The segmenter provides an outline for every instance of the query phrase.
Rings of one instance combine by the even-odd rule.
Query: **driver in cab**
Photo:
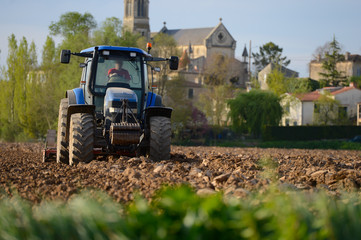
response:
[[[122,68],[123,64],[123,59],[119,59],[115,60],[115,67],[110,69],[109,68],[108,74],[109,82],[119,82],[130,83],[128,82],[132,79],[131,78],[128,71]]]

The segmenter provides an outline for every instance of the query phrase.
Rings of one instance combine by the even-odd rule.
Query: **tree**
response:
[[[186,127],[187,123],[190,119],[192,111],[191,103],[187,98],[187,92],[184,84],[185,84],[184,78],[179,75],[170,81],[166,82],[166,94],[164,100],[165,105],[174,109],[171,120],[173,127],[173,132],[175,133],[176,137],[180,137],[180,134],[185,127]]]
[[[33,112],[35,106],[32,102],[32,98],[38,96],[39,92],[33,80],[33,77],[37,70],[37,64],[36,47],[33,41],[29,46],[25,37],[18,43],[14,35],[9,36],[9,52],[7,60],[7,69],[4,78],[1,83],[0,94],[1,97],[0,102],[0,127],[1,125],[0,133],[2,138],[11,141],[22,138],[33,137],[34,135],[32,130],[36,128],[37,121],[35,120],[40,117]]]
[[[120,42],[122,30],[122,24],[120,19],[115,17],[109,17],[111,18],[106,18],[106,20],[105,21],[101,23],[101,27],[95,31],[94,32],[94,38],[93,36],[94,45],[103,45],[120,46],[121,40]]]
[[[41,67],[43,74],[44,82],[42,82],[42,91],[38,99],[37,104],[40,106],[44,113],[42,117],[42,122],[45,129],[51,129],[56,128],[57,122],[59,102],[64,95],[63,89],[61,87],[62,84],[59,80],[59,75],[60,67],[62,67],[58,62],[58,57],[54,40],[49,36],[48,36],[42,50],[42,62]],[[45,102],[40,99],[46,99],[46,102]]]
[[[235,67],[236,61],[236,60],[229,57],[220,54],[216,54],[208,58],[205,69],[204,73],[205,77],[204,83],[210,86],[216,86],[233,83],[237,83],[238,81],[237,77],[238,79],[237,73],[238,75],[238,70],[236,66]]]
[[[69,38],[70,36],[74,36],[78,34],[84,34],[89,36],[91,30],[96,27],[96,23],[93,16],[89,13],[84,13],[83,15],[77,12],[68,12],[66,13],[61,15],[59,21],[57,22],[52,22],[50,26],[49,27],[51,36],[52,35],[60,35],[64,37],[65,38]]]
[[[241,131],[247,131],[254,134],[255,136],[259,136],[263,127],[267,125],[278,125],[281,119],[283,112],[282,108],[280,104],[280,98],[272,92],[257,90],[251,90],[250,92],[246,93],[243,92],[238,94],[237,98],[227,101],[230,109],[229,115],[231,119],[234,129]]]
[[[312,89],[308,80],[295,78],[293,77],[287,78],[281,70],[281,66],[276,66],[272,71],[271,73],[267,75],[267,84],[270,90],[279,96],[285,93],[304,93],[308,92]]]
[[[317,47],[312,56],[312,59],[315,60],[319,60],[328,52],[330,52],[330,42],[328,41],[321,46]]]
[[[167,34],[162,33],[156,34],[153,39],[153,47],[152,54],[155,56],[159,57],[168,58],[171,56],[179,56],[179,54],[177,48],[177,44],[173,37]],[[161,67],[161,72],[157,74],[158,76],[158,94],[162,95],[163,96],[164,95],[166,83],[168,79],[168,75],[170,71],[168,67],[168,63],[166,61],[160,62],[154,64],[160,67]]]
[[[325,125],[334,124],[338,122],[339,121],[343,121],[346,116],[339,116],[339,109],[341,106],[339,102],[340,101],[335,100],[329,91],[324,91],[320,96],[318,100],[314,103],[314,123],[316,124]]]
[[[56,54],[58,57],[60,54],[60,49],[69,49],[73,52],[81,51],[81,50],[90,46],[93,40],[90,37],[90,31],[96,27],[96,23],[92,15],[88,13],[83,14],[83,15],[77,12],[68,12],[62,15],[61,14],[59,21],[53,22],[49,27],[50,31],[50,35],[60,35],[64,38],[60,45]],[[67,90],[78,86],[81,73],[79,70],[79,64],[85,59],[79,58],[73,58],[69,65],[57,65],[58,80],[59,86],[58,92],[63,93]]]
[[[257,71],[260,71],[270,63],[278,64],[279,65],[283,66],[287,66],[290,64],[290,60],[287,60],[287,57],[282,57],[283,48],[281,48],[277,45],[272,42],[268,42],[259,48],[259,53],[253,53],[252,55],[254,59],[254,63]]]
[[[227,85],[219,85],[215,86],[207,86],[205,91],[199,96],[199,100],[196,104],[197,107],[203,111],[209,120],[210,124],[218,126],[226,126],[228,121],[227,114],[227,100],[232,98],[232,88]]]
[[[326,85],[338,86],[339,85],[347,85],[347,80],[345,76],[343,76],[343,72],[337,70],[337,63],[344,60],[344,55],[340,54],[341,49],[338,42],[334,36],[332,43],[331,41],[330,46],[330,52],[326,52],[324,56],[324,59],[322,63],[322,68],[324,71],[323,73],[319,73],[323,78],[320,80],[325,81]]]
[[[138,33],[132,33],[122,28],[122,23],[120,19],[115,17],[109,17],[105,21],[101,23],[101,27],[95,31],[93,35],[94,35],[93,39],[94,45],[106,45],[117,46],[134,47],[138,47],[138,42],[143,37]],[[144,44],[143,48],[146,45]]]

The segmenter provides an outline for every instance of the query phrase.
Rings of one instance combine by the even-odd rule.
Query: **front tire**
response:
[[[66,129],[68,106],[68,98],[63,98],[65,99],[61,99],[59,109],[58,121],[57,138],[57,147],[56,162],[59,163],[69,164],[69,160],[68,143],[65,136],[66,134]]]
[[[155,161],[165,160],[169,160],[170,158],[171,135],[171,123],[170,118],[158,116],[155,116],[150,118],[150,136],[149,141],[150,145],[149,150],[149,158]]]
[[[86,113],[76,113],[71,116],[70,126],[69,133],[69,164],[72,165],[79,164],[77,163],[81,162],[87,163],[93,160],[94,136],[95,128],[95,124],[94,120],[93,115]]]

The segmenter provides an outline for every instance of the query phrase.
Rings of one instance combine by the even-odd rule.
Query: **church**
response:
[[[201,87],[204,82],[203,72],[208,60],[214,56],[221,55],[232,59],[232,69],[235,69],[233,79],[237,80],[233,82],[236,86],[244,88],[247,81],[248,81],[247,60],[247,56],[248,56],[246,48],[243,50],[242,61],[235,58],[236,41],[224,25],[221,18],[218,25],[214,27],[186,29],[169,29],[164,21],[164,27],[157,32],[151,32],[149,22],[149,0],[124,0],[124,12],[123,27],[129,31],[139,33],[146,38],[151,39],[155,34],[162,33],[167,34],[173,37],[177,44],[178,49],[184,54],[186,54],[190,61],[187,67],[179,70],[179,73],[183,75],[188,83],[189,87]]]

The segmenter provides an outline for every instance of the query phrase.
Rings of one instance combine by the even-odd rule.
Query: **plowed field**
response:
[[[72,167],[54,162],[43,163],[41,150],[43,145],[35,143],[0,143],[0,197],[5,192],[11,195],[17,192],[24,198],[36,203],[44,199],[60,199],[65,200],[83,189],[100,189],[106,192],[119,202],[127,202],[133,199],[135,192],[149,199],[153,196],[154,192],[164,185],[190,184],[200,194],[208,194],[219,191],[238,197],[245,197],[253,191],[262,191],[275,182],[280,189],[289,189],[299,191],[317,191],[322,188],[332,195],[338,195],[345,191],[351,191],[358,190],[361,185],[361,151],[332,150],[263,149],[253,148],[188,147],[181,147],[173,146],[171,159],[167,161],[154,162],[148,158],[112,157],[96,159],[88,164],[82,164]]]

